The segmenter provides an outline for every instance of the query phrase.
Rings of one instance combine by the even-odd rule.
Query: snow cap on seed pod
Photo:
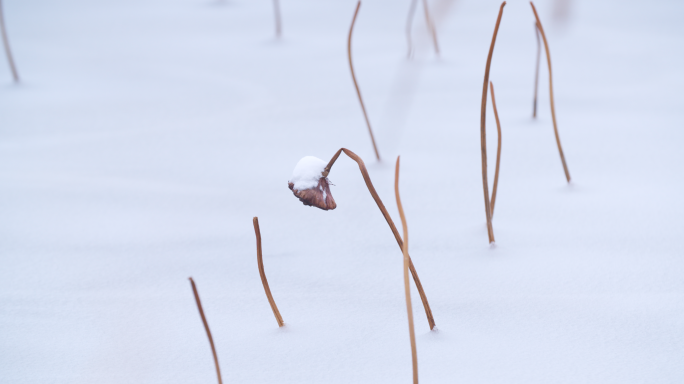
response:
[[[322,160],[312,156],[306,156],[298,162],[288,183],[288,186],[304,205],[314,206],[324,210],[332,210],[336,208],[336,204],[329,189],[330,182],[323,174],[327,163]]]

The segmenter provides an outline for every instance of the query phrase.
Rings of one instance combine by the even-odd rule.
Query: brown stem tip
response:
[[[219,384],[222,384],[222,379],[217,355],[214,343],[210,329],[204,313],[198,291],[194,281],[191,276],[189,279],[193,292],[199,312],[207,334],[211,348],[214,360]]]
[[[262,283],[268,300],[270,305],[279,327],[284,327],[284,322],[280,313],[274,300],[266,277],[264,268],[263,263],[261,241],[261,237],[259,223],[257,217],[253,217],[253,223],[256,237],[257,253],[257,259],[259,272]]]

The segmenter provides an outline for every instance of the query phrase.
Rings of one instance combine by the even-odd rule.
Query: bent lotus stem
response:
[[[194,281],[191,276],[189,279],[191,284],[194,295],[199,312],[207,334],[212,351],[218,378],[218,383],[222,384],[222,379],[218,359],[212,336],[209,326],[204,313],[199,295]]]
[[[571,180],[571,179],[562,148],[557,125],[555,110],[552,76],[552,71],[549,46],[542,25],[533,2],[530,2],[536,20],[537,26],[542,37],[544,44],[548,67],[549,77],[549,81],[550,103],[555,136],[560,156],[568,184]]]
[[[501,153],[502,139],[502,134],[500,122],[496,105],[495,98],[493,83],[490,80],[490,87],[493,109],[497,126],[498,136],[497,156],[494,181],[491,202],[491,216],[493,217],[494,213],[497,191],[499,175]]]
[[[354,84],[368,129],[371,139],[373,147],[377,160],[380,161],[380,156],[375,142],[374,137],[371,126],[365,107],[355,75],[352,59],[351,45],[352,39],[352,35],[356,19],[361,5],[361,1],[358,1],[350,28],[348,38],[348,58],[352,77]]]
[[[482,167],[483,187],[487,225],[488,235],[490,244],[495,242],[494,233],[492,223],[492,211],[490,205],[487,170],[486,128],[486,112],[487,94],[489,79],[490,67],[496,39],[504,8],[506,2],[504,1],[501,5],[495,27],[486,64],[481,107],[481,155]]]
[[[15,82],[19,82],[19,78],[18,74],[11,51],[8,38],[4,20],[4,16],[2,4],[2,0],[0,0],[0,30],[2,35],[3,43],[5,50],[8,62]]]
[[[408,230],[407,223],[401,201],[399,190],[399,179],[400,157],[397,157],[397,160],[395,170],[395,193],[398,209],[402,224],[403,234],[403,244],[402,248],[403,254],[403,271],[405,292],[409,329],[410,341],[412,357],[413,381],[414,384],[418,384],[418,366],[416,345],[412,307],[410,291],[409,271],[408,236]]]
[[[429,13],[427,1],[429,0],[422,0],[423,4],[426,21],[428,27],[430,31],[433,41],[435,52],[439,57],[440,51],[439,46],[437,38],[436,29],[432,20]]]
[[[281,35],[281,18],[279,0],[273,0],[274,7],[275,27],[276,33],[276,37],[280,37]]]
[[[270,305],[279,327],[284,327],[284,322],[275,302],[271,293],[270,289],[265,273],[262,256],[261,237],[259,224],[258,217],[253,217],[253,223],[256,237],[257,251],[257,255],[258,267],[261,280],[268,300]]]
[[[400,248],[403,252],[403,243],[402,239],[386,209],[375,189],[372,183],[367,170],[365,164],[361,158],[353,152],[345,148],[341,148],[336,153],[325,168],[322,175],[325,179],[329,174],[330,170],[342,152],[357,163],[369,191],[388,224]],[[409,255],[408,264],[412,275],[423,304],[431,331],[435,326],[435,322],[425,293],[416,270]]]
[[[537,44],[537,54],[535,74],[534,90],[533,107],[533,118],[536,118],[537,110],[537,98],[538,90],[539,70],[540,64],[541,48],[541,44],[539,34],[539,29],[535,21],[535,33]]]

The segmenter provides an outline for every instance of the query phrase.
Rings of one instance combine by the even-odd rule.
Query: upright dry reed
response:
[[[434,46],[435,52],[438,56],[440,53],[439,45],[438,43],[436,29],[431,17],[430,16],[427,1],[429,0],[423,0],[424,14],[425,14],[426,22],[431,34]]]
[[[534,92],[533,105],[533,118],[536,118],[537,110],[537,97],[538,91],[539,69],[540,65],[541,47],[540,36],[539,29],[535,21],[535,33],[537,44],[536,66],[535,73]]]
[[[280,9],[279,0],[273,0],[274,8],[275,25],[276,37],[281,37],[281,16]]]
[[[357,163],[361,172],[367,187],[370,193],[384,217],[390,228],[400,248],[403,252],[403,242],[393,222],[372,183],[364,163],[362,159],[353,152],[345,148],[341,148],[336,153],[325,168],[322,177],[327,177],[332,167],[343,151],[349,157]],[[410,256],[408,258],[409,267],[424,307],[429,325],[431,330],[435,328],[435,322],[424,290]]]
[[[410,291],[409,272],[409,262],[408,245],[409,243],[407,222],[405,217],[403,208],[400,197],[399,188],[399,178],[400,158],[398,156],[395,169],[395,194],[398,208],[402,224],[403,232],[403,245],[402,247],[404,266],[403,270],[405,295],[407,310],[409,330],[412,358],[413,380],[414,384],[418,384],[418,367],[417,354],[414,325]]]
[[[355,75],[352,59],[352,53],[351,48],[352,36],[353,30],[358,13],[361,5],[361,1],[359,0],[357,4],[350,28],[348,38],[348,56],[349,62],[352,78],[354,83],[364,116],[368,129],[377,160],[380,161],[380,156],[375,142],[374,137],[368,116],[366,110]]]
[[[257,217],[253,217],[253,223],[256,237],[257,251],[257,256],[258,266],[259,272],[264,289],[268,300],[279,327],[284,326],[284,322],[275,302],[272,296],[268,282],[265,273],[262,256],[261,237],[259,223]]]
[[[496,39],[504,8],[506,2],[504,1],[501,5],[495,27],[486,64],[481,107],[481,152],[482,168],[483,186],[489,243],[495,242],[494,231],[493,231],[489,192],[488,184],[487,167],[486,131],[486,114],[487,92],[489,80],[489,75],[492,57]]]
[[[548,67],[549,77],[549,81],[550,103],[555,136],[566,178],[568,183],[571,181],[571,177],[569,173],[561,143],[557,126],[555,110],[553,87],[551,62],[549,46],[539,17],[533,2],[530,2],[537,24],[537,26],[542,37],[544,43]]]
[[[190,281],[198,309],[203,323],[210,343],[217,373],[218,379],[219,384],[222,384],[222,379],[218,359],[212,336],[209,326],[204,313],[199,295],[194,281],[191,276],[189,279]]]
[[[497,126],[498,136],[497,156],[494,181],[491,202],[491,216],[493,217],[494,214],[495,204],[497,193],[500,165],[501,152],[502,142],[502,134],[500,122],[496,105],[493,83],[490,80],[490,87],[493,109]]]
[[[418,0],[412,0],[410,4],[407,20],[406,30],[408,51],[407,56],[410,59],[412,56],[413,51],[412,42],[412,28],[413,20],[417,6]],[[422,0],[424,12],[426,20],[426,24],[431,35],[433,42],[435,52],[439,57],[440,51],[437,36],[436,29],[433,22],[429,12],[429,8],[426,0]]]
[[[0,30],[2,34],[3,43],[5,50],[8,62],[15,82],[19,82],[19,78],[18,74],[11,51],[8,38],[5,24],[4,20],[4,16],[2,4],[2,0],[0,0]]]

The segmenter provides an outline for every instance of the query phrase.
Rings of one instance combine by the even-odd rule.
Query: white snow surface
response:
[[[488,246],[480,160],[480,108],[485,64],[500,2],[491,0],[429,0],[442,53],[436,58],[420,6],[414,20],[414,59],[406,59],[405,22],[410,0],[363,0],[354,32],[353,53],[356,74],[383,161],[376,161],[347,64],[346,39],[356,1],[282,0],[283,38],[275,40],[271,0],[4,0],[4,18],[22,83],[14,86],[4,56],[0,56],[0,383],[39,384],[217,383],[211,352],[187,277],[195,279],[217,350],[225,383],[411,383],[411,358],[403,289],[402,253],[352,161],[342,154],[332,171],[337,209],[328,212],[303,206],[285,185],[295,163],[308,153],[327,160],[342,146],[364,158],[372,181],[394,221],[399,224],[394,195],[394,161],[401,154],[401,195],[410,231],[410,253],[429,299],[439,332],[430,332],[416,289],[412,288],[420,383],[545,384],[684,383],[684,171],[684,49],[684,1],[535,0],[550,45],[559,132],[573,181],[567,185],[558,155],[549,106],[548,72],[542,55],[537,120],[531,118],[536,46],[533,15],[527,1],[511,0],[505,8],[490,70],[503,132],[502,164],[494,221],[496,247]],[[260,217],[265,273],[286,326],[278,329],[259,277],[252,217]],[[488,100],[487,135],[491,192],[497,140],[494,116]],[[560,1],[569,7],[565,21],[555,15]]]
[[[328,163],[314,156],[305,156],[296,165],[289,182],[294,183],[294,189],[300,191],[316,187],[320,178],[322,177],[322,173]]]

